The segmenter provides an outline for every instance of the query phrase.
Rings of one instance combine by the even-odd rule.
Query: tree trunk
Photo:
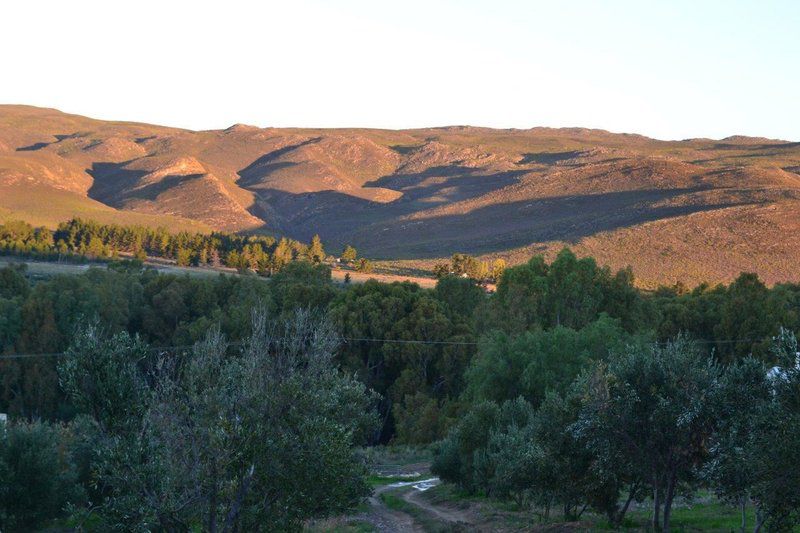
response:
[[[247,473],[241,481],[234,501],[232,503],[226,518],[224,530],[225,533],[229,533],[238,530],[238,522],[239,516],[244,499],[247,494],[249,487],[254,475],[255,465],[252,463]]]
[[[635,483],[630,486],[628,498],[623,506],[616,514],[611,524],[617,527],[621,525],[628,510],[630,505],[635,497],[636,493],[638,490],[638,483]]]
[[[216,533],[217,529],[217,508],[218,504],[217,499],[217,479],[216,462],[212,462],[212,488],[209,503],[209,533]]]
[[[667,492],[664,504],[663,523],[663,531],[668,532],[670,528],[670,522],[671,510],[677,483],[677,472],[673,471],[669,478]]]
[[[763,525],[764,519],[763,515],[760,509],[757,508],[756,513],[756,520],[754,528],[754,533],[760,533],[761,529]]]
[[[740,529],[741,533],[745,533],[746,525],[746,506],[747,500],[745,496],[743,496],[740,503],[741,511],[741,525]]]
[[[661,527],[660,515],[661,503],[661,494],[659,484],[660,480],[658,475],[654,473],[653,480],[653,502],[652,525],[653,531],[660,531]]]

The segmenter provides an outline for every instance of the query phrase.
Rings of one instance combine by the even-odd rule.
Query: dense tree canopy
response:
[[[140,226],[126,226],[111,224],[102,224],[87,220],[73,219],[59,225],[55,232],[42,228],[35,228],[23,222],[13,221],[0,225],[0,254],[20,255],[43,259],[75,260],[116,258],[120,253],[126,253],[138,259],[149,257],[171,259],[181,266],[222,265],[244,271],[253,271],[270,276],[295,260],[308,260],[318,265],[327,258],[320,237],[316,234],[309,245],[284,238],[278,240],[270,236],[213,232],[208,234],[183,232],[171,233],[165,228],[152,229]]]
[[[486,327],[499,329],[512,333],[520,333],[532,329],[560,326],[579,329],[596,319],[601,311],[621,320],[627,332],[645,328],[653,319],[653,308],[634,287],[632,273],[626,269],[613,274],[607,267],[601,268],[590,258],[579,259],[570,251],[565,248],[549,266],[541,256],[535,257],[525,264],[506,269],[501,278],[491,307],[485,318]]]
[[[188,530],[197,525],[210,532],[252,530],[266,523],[277,530],[298,530],[305,519],[342,511],[355,505],[368,491],[353,445],[361,443],[376,421],[370,398],[363,385],[336,370],[333,360],[338,339],[330,324],[307,311],[297,311],[290,319],[270,323],[263,311],[254,311],[250,335],[237,351],[230,346],[217,328],[212,328],[184,361],[154,356],[140,340],[123,333],[108,337],[94,327],[81,331],[59,369],[61,381],[77,409],[92,421],[87,427],[95,444],[91,465],[93,478],[104,487],[98,500],[90,503],[87,512],[100,516],[105,527],[133,530]]]
[[[63,483],[79,484],[67,503],[101,506],[104,521],[179,529],[195,519],[207,529],[225,529],[225,516],[251,501],[235,487],[252,486],[275,503],[262,511],[235,515],[242,528],[257,517],[295,528],[304,517],[323,515],[354,504],[365,492],[352,447],[357,443],[436,444],[435,472],[467,491],[485,493],[576,520],[586,508],[606,515],[612,524],[620,524],[631,504],[649,496],[656,527],[668,527],[674,497],[704,484],[728,502],[757,508],[757,527],[788,528],[800,518],[800,482],[785,474],[800,457],[798,372],[790,332],[800,329],[800,285],[766,286],[753,274],[743,274],[729,286],[663,287],[651,293],[636,290],[630,270],[614,273],[565,250],[550,264],[541,257],[503,271],[494,294],[469,275],[444,273],[433,290],[410,283],[333,284],[316,242],[314,258],[282,239],[270,247],[239,237],[239,258],[261,251],[280,266],[268,280],[254,275],[197,277],[162,274],[135,261],[114,261],[81,274],[34,278],[22,267],[0,268],[0,355],[31,355],[0,359],[0,409],[17,422],[44,420],[36,445],[43,465],[53,460],[47,434],[64,444],[57,459]],[[4,238],[25,244],[51,242],[59,232],[88,250],[97,234],[86,239],[81,225],[66,225],[53,234],[7,223]],[[237,417],[273,421],[250,438],[265,445],[250,447],[236,431]],[[321,504],[313,509],[303,502],[319,479],[341,490],[312,496]],[[8,530],[39,520],[33,507],[24,518],[4,518]],[[232,412],[223,399],[236,398],[239,405],[267,404],[271,407]],[[252,320],[253,309],[270,318],[268,332]],[[292,469],[292,480],[273,474],[279,463]],[[275,343],[276,335],[298,339],[291,349]],[[225,459],[231,448],[242,449],[241,462]],[[211,420],[225,420],[221,432],[210,432]],[[458,257],[460,268],[475,267],[468,257]],[[145,240],[142,245],[169,248],[169,243]],[[288,449],[303,450],[304,462],[298,462]],[[133,504],[150,497],[146,512]],[[300,419],[284,418],[274,413],[295,412]],[[299,329],[277,331],[299,319]],[[307,459],[319,447],[330,454]],[[259,269],[258,261],[242,266],[242,270]],[[223,244],[211,251],[227,257]],[[312,374],[316,361],[327,370]]]

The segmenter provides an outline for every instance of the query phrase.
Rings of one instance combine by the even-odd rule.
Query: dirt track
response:
[[[385,485],[376,488],[369,500],[370,510],[363,518],[375,527],[377,531],[382,532],[415,533],[424,531],[414,520],[412,516],[402,512],[389,509],[380,499],[380,494],[396,489],[390,485]]]
[[[402,511],[387,508],[380,497],[383,493],[395,491],[406,491],[400,496],[404,501],[418,508],[423,513],[446,526],[468,526],[471,522],[471,517],[465,512],[457,509],[443,507],[431,504],[421,496],[423,492],[439,483],[438,478],[432,478],[423,482],[401,482],[377,487],[369,499],[370,511],[362,519],[370,523],[380,532],[423,532],[427,530],[410,514]]]
[[[465,525],[470,523],[471,519],[468,514],[461,510],[453,508],[447,508],[434,505],[426,501],[422,496],[422,492],[415,490],[410,490],[402,496],[405,501],[422,509],[432,515],[438,520],[442,522],[455,525],[460,524]]]

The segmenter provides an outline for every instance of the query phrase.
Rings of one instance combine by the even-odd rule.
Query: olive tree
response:
[[[307,311],[298,311],[290,320],[270,321],[263,312],[253,313],[252,334],[238,349],[228,344],[215,327],[185,358],[160,359],[149,365],[137,365],[133,356],[118,374],[123,381],[146,382],[143,415],[126,426],[111,426],[102,421],[104,410],[84,402],[87,412],[101,414],[96,421],[104,439],[94,467],[96,479],[106,487],[107,498],[96,509],[109,526],[136,529],[182,530],[200,524],[208,531],[254,530],[264,523],[281,530],[300,529],[303,520],[349,509],[369,492],[364,480],[364,468],[353,447],[374,429],[372,398],[361,384],[341,373],[332,362],[338,339],[328,321]],[[113,379],[82,359],[116,350],[88,349],[74,350],[75,363],[64,368],[63,380],[75,398],[90,397],[101,406],[111,400],[124,402],[103,385],[104,396],[92,395],[85,385]],[[130,350],[137,343],[120,335],[112,341]],[[122,382],[121,390],[136,391],[140,387]]]
[[[705,458],[705,446],[714,428],[713,398],[720,372],[715,363],[701,353],[695,344],[681,335],[676,340],[648,348],[632,347],[623,355],[611,358],[607,366],[599,367],[588,391],[586,403],[575,426],[576,433],[598,457],[626,457],[632,482],[645,481],[651,487],[653,504],[652,525],[654,530],[669,530],[673,499],[680,483],[692,481],[695,470]]]
[[[64,516],[68,504],[80,504],[85,496],[78,483],[76,470],[66,447],[61,444],[68,442],[67,429],[61,426],[42,422],[0,423],[0,531],[36,531],[48,521]]]
[[[761,362],[749,358],[729,367],[723,377],[719,395],[718,407],[720,426],[712,441],[711,456],[705,471],[718,494],[727,500],[738,503],[742,509],[742,531],[747,525],[745,510],[748,501],[754,502],[756,513],[753,530],[757,532],[765,527],[771,531],[790,530],[800,522],[800,478],[796,466],[800,461],[800,369],[798,365],[798,344],[793,333],[782,329],[773,342],[771,357],[780,364],[768,372]]]

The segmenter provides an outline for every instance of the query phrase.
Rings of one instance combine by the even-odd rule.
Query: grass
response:
[[[432,452],[430,448],[409,446],[399,445],[401,446],[377,446],[364,448],[362,452],[369,463],[373,465],[383,465],[402,466],[430,462],[432,459]]]
[[[7,257],[0,257],[0,268],[10,265],[26,264],[26,274],[31,277],[36,278],[46,278],[62,274],[80,274],[85,272],[92,266],[101,268],[105,268],[104,264],[95,263],[89,264],[61,263],[39,262]]]
[[[444,533],[448,532],[459,531],[459,529],[447,524],[445,524],[431,516],[424,510],[404,500],[400,495],[412,489],[408,488],[395,491],[382,493],[380,496],[381,501],[390,509],[410,515],[427,533]]]
[[[673,507],[671,521],[671,525],[674,530],[681,531],[738,531],[741,521],[740,510],[716,501],[683,507]],[[649,510],[642,508],[630,512],[625,524],[627,528],[637,530],[647,526],[651,515]],[[751,528],[754,515],[752,507],[749,514]]]
[[[72,192],[59,190],[43,186],[30,185],[24,188],[12,187],[3,187],[0,191],[0,223],[10,220],[23,220],[35,226],[45,226],[53,229],[60,223],[75,217],[87,218],[102,223],[112,223],[126,225],[140,225],[153,228],[160,227],[168,228],[172,232],[186,231],[195,232],[208,232],[212,229],[208,225],[201,222],[170,215],[153,215],[124,210],[117,210],[92,199]]]
[[[360,517],[364,515],[369,511],[369,505],[363,501],[353,512],[352,516],[337,516],[321,519],[317,519],[309,520],[304,526],[303,531],[310,533],[334,532],[335,533],[372,533],[377,531],[372,524]]]
[[[96,262],[82,264],[72,263],[62,263],[28,260],[24,258],[0,257],[0,268],[13,264],[27,264],[26,273],[29,277],[36,279],[44,279],[59,275],[73,275],[85,273],[90,267],[105,269],[108,263]],[[200,268],[183,267],[164,265],[156,265],[155,268],[163,274],[186,275],[198,277],[216,277],[221,274],[234,275],[238,274]]]
[[[450,484],[442,484],[427,491],[424,496],[433,504],[445,504],[462,508],[470,507],[483,519],[480,526],[490,529],[529,529],[531,524],[550,524],[555,526],[562,522],[557,514],[544,523],[535,510],[520,508],[513,502],[466,494]],[[704,531],[729,532],[738,531],[741,520],[740,509],[722,503],[708,493],[700,493],[695,503],[676,503],[672,510],[671,526],[673,531],[685,532]],[[650,512],[647,500],[636,507],[630,510],[620,531],[643,531],[649,528]],[[586,512],[577,530],[614,530],[604,516]],[[747,511],[748,529],[754,525],[754,509],[750,506]]]
[[[373,525],[368,522],[362,520],[347,518],[333,518],[331,519],[315,521],[306,525],[304,531],[311,533],[372,533],[377,531]]]
[[[539,515],[531,509],[522,509],[512,501],[495,499],[484,496],[467,494],[451,484],[443,483],[425,492],[423,497],[435,505],[445,505],[461,509],[470,509],[474,515],[481,518],[480,528],[491,530],[517,530],[521,531],[530,529],[532,524],[543,524]]]
[[[404,476],[400,475],[396,476],[374,474],[367,477],[367,482],[370,486],[375,487],[401,482],[414,482],[423,480],[429,478],[431,475],[423,474],[412,476]]]

